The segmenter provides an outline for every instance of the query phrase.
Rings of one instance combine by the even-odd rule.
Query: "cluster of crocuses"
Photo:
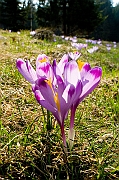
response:
[[[75,136],[74,125],[75,114],[77,107],[82,100],[90,93],[91,93],[98,84],[100,81],[102,73],[102,69],[100,67],[96,67],[92,68],[91,67],[89,63],[84,63],[78,60],[80,56],[79,52],[74,53],[70,52],[72,53],[65,54],[62,58],[58,64],[55,59],[52,64],[50,63],[49,59],[45,54],[39,55],[38,56],[36,60],[36,70],[32,67],[29,61],[25,61],[19,58],[16,63],[16,65],[19,71],[24,77],[25,79],[31,83],[32,89],[33,92],[35,97],[39,104],[48,110],[53,114],[59,125],[60,126],[62,138],[65,149],[66,151],[67,146],[65,133],[64,128],[64,122],[68,115],[69,110],[71,112],[70,117],[70,122],[69,135],[68,140],[70,148],[72,148],[72,144]]]
[[[99,49],[98,46],[94,46],[91,48],[86,50],[90,53],[93,53],[97,51]]]

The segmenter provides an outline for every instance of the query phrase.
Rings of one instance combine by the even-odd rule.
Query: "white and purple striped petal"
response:
[[[82,54],[78,52],[72,53],[74,52],[69,52],[68,55],[70,60],[77,60],[81,55]]]
[[[64,79],[66,84],[70,84],[69,83],[74,85],[76,87],[77,84],[80,79],[81,81],[81,78],[78,66],[76,62],[77,61],[72,61],[68,62],[65,66],[64,73]]]
[[[89,63],[84,63],[84,64],[81,69],[80,72],[81,78],[83,79],[86,74],[91,68],[91,67]]]
[[[64,54],[59,63],[58,62],[58,67],[60,70],[61,74],[63,74],[65,65],[68,61],[69,60],[68,55],[69,54]]]
[[[36,60],[36,67],[40,65],[38,64],[45,62],[49,62],[49,60],[48,56],[47,56],[44,54],[39,54]]]
[[[36,72],[35,71],[31,65],[30,65],[29,61],[26,62],[21,59],[17,59],[16,64],[17,68],[19,71],[24,77],[24,78],[32,84],[34,84],[37,78]]]
[[[35,93],[35,97],[39,104],[51,112],[52,112],[52,113],[57,120],[59,124],[60,124],[60,123],[58,119],[59,119],[57,108],[56,108],[49,103],[46,99],[44,99],[40,91],[38,90],[36,90]]]
[[[82,81],[82,89],[80,94],[75,100],[75,101],[71,107],[70,125],[69,136],[69,146],[73,147],[72,146],[72,142],[71,144],[70,140],[72,136],[72,141],[74,137],[74,131],[73,129],[74,125],[74,121],[76,109],[80,102],[87,96],[96,88],[100,81],[102,74],[102,69],[100,67],[96,67],[91,69],[90,65],[88,63],[84,63],[80,72]]]
[[[36,71],[38,78],[44,77],[50,79],[50,78],[53,79],[53,73],[51,64],[48,62],[42,62],[44,63],[39,63],[39,66],[36,67]]]
[[[97,67],[93,68],[87,72],[85,76],[84,75],[83,84],[83,88],[82,92],[80,96],[80,102],[90,93],[92,92],[99,83],[102,75],[102,69],[100,67]]]

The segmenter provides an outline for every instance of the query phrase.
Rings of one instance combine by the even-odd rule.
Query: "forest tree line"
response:
[[[0,28],[14,31],[25,30],[34,30],[40,27],[48,27],[56,29],[56,34],[60,35],[61,33],[65,35],[71,35],[84,34],[91,38],[106,40],[114,41],[119,42],[119,3],[113,8],[111,0],[104,0],[106,1],[100,0],[39,0],[37,4],[34,4],[33,0],[0,0]]]

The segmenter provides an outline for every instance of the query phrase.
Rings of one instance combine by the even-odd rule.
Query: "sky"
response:
[[[119,0],[112,0],[113,4],[114,7],[118,2],[119,4]],[[37,0],[33,0],[35,1]]]

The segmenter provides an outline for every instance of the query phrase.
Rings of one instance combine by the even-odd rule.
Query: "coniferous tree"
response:
[[[0,28],[2,28],[2,1],[0,1]]]
[[[4,0],[3,3],[3,9],[2,7],[4,25],[7,29],[11,29],[11,30],[15,31],[19,30],[20,26],[20,19],[21,21],[20,12],[20,1],[18,0]]]
[[[93,31],[93,30],[98,24],[101,20],[101,18],[100,13],[98,9],[98,5],[92,0],[69,0],[68,11],[68,19],[67,17],[68,26],[70,29],[70,31],[75,31],[73,30],[80,29],[88,31],[86,32],[88,33],[92,31]]]
[[[103,20],[100,25],[96,28],[92,35],[94,37],[97,39],[110,40],[112,40],[114,25],[114,19],[112,11],[113,7],[112,6],[111,0],[104,0],[106,1],[100,0],[96,0],[96,4],[97,2],[100,6],[100,9],[98,9],[102,12]]]
[[[4,14],[5,16],[4,5],[5,5],[4,0],[1,0],[0,3],[0,27],[4,29],[5,28],[4,21]]]
[[[27,11],[26,4],[25,0],[24,0],[21,5],[20,9],[21,9],[20,15],[21,19],[20,24],[20,29],[27,29],[26,25],[27,23]]]
[[[26,10],[26,29],[32,30],[31,31],[36,29],[37,27],[37,19],[36,14],[37,10],[36,9],[35,4],[33,4],[33,0],[28,0],[25,10]]]
[[[113,36],[113,40],[119,42],[119,2],[113,9],[114,23]]]
[[[39,3],[37,11],[37,18],[39,26],[56,26],[60,24],[61,24],[61,20],[60,16],[61,17],[59,13],[60,11],[60,7],[59,5],[60,1],[56,0],[45,1],[45,0],[43,1],[39,0]]]
[[[39,0],[39,4],[37,12],[38,20],[39,25],[43,23],[49,22],[49,25],[55,26],[59,25],[63,27],[64,34],[70,33],[74,30],[72,29],[80,29],[78,28],[84,29],[90,32],[91,31],[93,30],[95,26],[99,23],[100,19],[99,10],[98,12],[98,7],[94,2],[94,0],[55,0],[43,1]]]

